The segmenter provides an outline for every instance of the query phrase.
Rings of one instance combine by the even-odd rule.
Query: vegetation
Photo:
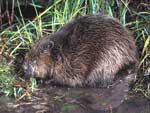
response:
[[[30,96],[30,92],[33,91],[36,86],[36,82],[35,79],[32,78],[30,79],[29,84],[27,84],[28,82],[25,82],[23,79],[15,78],[15,76],[12,76],[12,70],[10,68],[11,66],[5,61],[7,60],[3,60],[0,64],[0,86],[1,92],[2,92],[7,96],[12,96],[12,95],[19,100],[23,98],[25,96]]]
[[[127,27],[132,31],[136,41],[140,58],[140,62],[139,69],[141,74],[135,87],[133,91],[138,92],[142,92],[146,97],[150,97],[150,83],[146,82],[150,77],[150,60],[149,62],[150,56],[150,11],[147,9],[150,9],[150,5],[146,2],[140,3],[139,1],[135,2],[127,0],[68,0],[53,0],[53,2],[46,6],[37,4],[34,0],[29,4],[25,4],[32,6],[36,15],[30,19],[25,18],[21,8],[20,1],[16,0],[17,1],[14,6],[14,0],[12,4],[11,18],[11,22],[9,17],[4,23],[1,22],[0,40],[0,54],[7,59],[7,64],[5,60],[0,60],[0,89],[4,94],[14,96],[18,98],[21,98],[25,96],[29,96],[30,91],[32,91],[36,86],[36,81],[33,79],[27,83],[23,79],[19,79],[15,74],[20,75],[20,73],[16,73],[15,69],[9,67],[15,67],[15,64],[19,65],[21,62],[20,58],[16,60],[17,56],[24,52],[30,50],[30,45],[43,36],[48,35],[52,32],[56,31],[67,22],[76,17],[88,14],[94,14],[99,12],[104,13],[117,18],[121,21],[123,25]],[[13,7],[17,7],[18,11],[18,15],[15,15],[15,8]],[[7,18],[10,10],[7,10]],[[0,12],[1,16],[0,21],[1,21],[3,16]],[[39,9],[43,9],[40,13]],[[25,83],[30,85],[24,85],[24,81]],[[4,4],[7,5],[9,4]]]

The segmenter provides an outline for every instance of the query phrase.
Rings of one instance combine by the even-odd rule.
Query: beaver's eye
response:
[[[51,56],[53,60],[59,62],[63,62],[63,58],[61,53],[58,49],[54,49],[54,47],[51,51]]]

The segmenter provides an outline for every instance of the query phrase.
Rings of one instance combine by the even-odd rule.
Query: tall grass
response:
[[[143,71],[144,71],[150,68],[146,65],[149,63],[150,53],[149,54],[150,33],[150,26],[148,24],[150,21],[150,13],[149,11],[141,12],[136,12],[131,10],[128,5],[129,5],[129,0],[121,0],[117,3],[113,0],[59,0],[53,0],[53,4],[52,4],[46,8],[43,12],[39,13],[36,8],[42,7],[44,7],[37,4],[32,0],[32,4],[31,4],[34,8],[36,13],[36,17],[31,21],[32,20],[24,20],[22,12],[20,6],[20,2],[17,0],[17,3],[19,11],[19,17],[16,16],[15,18],[17,21],[15,24],[4,29],[3,30],[0,34],[0,36],[2,40],[6,39],[6,41],[1,45],[0,46],[0,54],[2,54],[11,58],[11,59],[15,59],[18,52],[19,51],[29,50],[30,49],[30,45],[40,38],[50,34],[51,33],[56,31],[66,23],[74,18],[88,14],[93,14],[101,12],[111,16],[114,17],[118,18],[123,25],[129,27],[133,33],[135,37],[138,48],[140,48],[140,66],[138,67],[141,67]],[[127,19],[127,15],[134,16],[138,17],[138,18],[128,22]],[[15,90],[9,89],[7,95],[16,95]],[[6,73],[2,72],[4,73],[0,73],[0,79],[3,79],[3,76],[7,75],[11,75],[11,73]],[[4,89],[8,89],[1,84],[0,83],[0,87]],[[14,88],[12,84],[9,85],[13,88]],[[17,79],[14,76],[13,79]],[[19,87],[22,88],[22,86]]]

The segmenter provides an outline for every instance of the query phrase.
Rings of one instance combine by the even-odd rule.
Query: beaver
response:
[[[94,15],[86,15],[75,19],[69,22],[57,31],[58,32],[53,33],[49,36],[42,38],[32,47],[30,52],[26,54],[24,64],[23,62],[23,67],[25,75],[33,75],[38,78],[45,78],[52,79],[57,82],[61,84],[66,85],[73,87],[98,86],[103,87],[111,85],[118,80],[122,80],[128,83],[135,80],[137,73],[138,57],[135,42],[133,37],[129,31],[116,19],[112,17],[102,14],[96,14]]]

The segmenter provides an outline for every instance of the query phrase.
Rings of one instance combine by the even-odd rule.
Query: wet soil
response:
[[[146,99],[141,96],[132,95],[128,95],[124,101],[120,99],[120,97],[115,98],[115,99],[110,96],[112,96],[108,89],[85,88],[65,88],[63,87],[41,86],[38,90],[33,93],[31,98],[19,101],[17,101],[13,98],[1,96],[0,99],[0,113],[150,113],[150,100]]]

